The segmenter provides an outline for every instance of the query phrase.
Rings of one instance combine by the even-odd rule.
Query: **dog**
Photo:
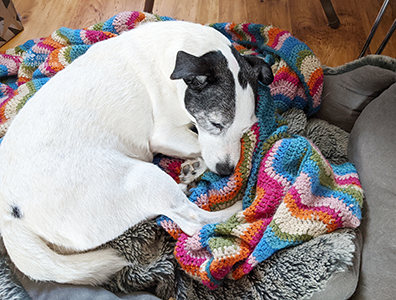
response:
[[[124,233],[127,229],[144,220],[164,215],[175,221],[186,234],[193,235],[205,224],[225,221],[243,208],[240,200],[228,209],[209,213],[192,204],[175,181],[151,162],[156,153],[186,159],[183,173],[185,181],[191,181],[206,168],[222,176],[231,175],[240,157],[242,135],[256,122],[255,103],[258,81],[268,85],[274,80],[270,67],[262,58],[241,56],[226,37],[211,27],[180,21],[146,23],[116,37],[93,45],[89,50],[52,78],[30,99],[14,119],[0,147],[0,229],[8,254],[18,269],[34,280],[96,285],[106,282],[109,277],[128,264],[114,249],[97,248]]]

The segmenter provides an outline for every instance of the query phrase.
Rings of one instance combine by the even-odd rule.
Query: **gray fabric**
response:
[[[107,244],[107,246],[117,249],[120,253],[130,261],[131,265],[118,272],[105,287],[111,291],[115,292],[122,291],[126,292],[139,291],[150,291],[154,294],[163,299],[167,299],[174,295],[175,289],[175,269],[177,264],[173,254],[175,243],[174,239],[161,228],[157,225],[155,220],[143,222],[131,228],[121,236]]]
[[[322,66],[324,74],[327,75],[336,75],[340,74],[347,73],[363,66],[369,65],[396,72],[396,60],[391,57],[383,55],[368,55],[359,59],[358,59],[337,67]]]
[[[364,212],[362,226],[364,241],[362,256],[361,275],[358,289],[353,298],[357,300],[385,299],[395,299],[396,291],[395,279],[396,269],[396,237],[395,233],[396,193],[396,141],[395,137],[396,127],[396,83],[383,92],[376,100],[371,102],[363,111],[356,123],[351,133],[348,152],[351,160],[356,165],[365,194]]]
[[[311,140],[321,151],[322,153],[330,163],[338,165],[348,162],[347,149],[349,134],[340,128],[323,120],[315,118],[307,119],[306,115],[300,110],[293,108],[281,115],[287,121],[289,126],[288,130],[290,133],[304,136]]]
[[[359,275],[359,271],[361,259],[361,254],[363,243],[363,238],[360,229],[355,230],[356,236],[354,241],[355,245],[355,250],[354,254],[353,263],[346,271],[333,274],[329,280],[328,280],[324,289],[313,294],[312,298],[309,300],[324,300],[345,299],[349,299],[354,293],[358,285]]]
[[[325,74],[324,79],[322,105],[319,111],[314,117],[322,119],[343,129],[350,132],[356,120],[362,111],[368,104],[396,81],[396,75],[395,71],[387,69],[374,65],[362,65],[360,60],[345,67],[337,69],[324,69]],[[396,68],[395,60],[387,59],[387,61],[390,69],[393,65]],[[353,65],[357,68],[352,69]]]
[[[23,285],[28,292],[32,300],[68,300],[72,299],[85,300],[126,300],[158,300],[159,298],[147,293],[135,293],[127,294],[121,293],[115,294],[101,287],[81,286],[63,284],[40,282],[34,282],[19,273]]]
[[[11,270],[9,260],[3,253],[0,257],[0,278],[1,282],[0,289],[0,299],[15,300],[31,300],[28,294],[22,286],[19,280]]]

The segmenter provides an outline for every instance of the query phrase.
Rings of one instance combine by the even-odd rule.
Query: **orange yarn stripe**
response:
[[[317,68],[312,74],[307,84],[309,85],[307,86],[311,89],[313,88],[319,78],[323,77],[323,70],[321,68]]]
[[[231,22],[229,29],[230,27],[230,29],[233,33],[238,39],[242,40],[245,39],[241,36],[243,35],[238,34],[235,29],[235,28],[237,24],[233,22],[232,24]]]
[[[267,44],[268,46],[272,46],[275,41],[275,39],[279,33],[283,32],[285,30],[283,30],[276,28],[272,28],[268,30],[268,39],[269,39]]]
[[[276,74],[285,73],[286,73],[291,76],[298,79],[298,77],[297,73],[292,70],[291,68],[284,66],[280,67],[276,72]]]
[[[318,220],[322,222],[327,225],[328,231],[327,230],[328,233],[333,231],[338,228],[337,227],[337,223],[333,220],[331,216],[324,212],[311,210],[300,209],[295,202],[292,196],[291,196],[288,192],[284,198],[284,201],[287,207],[293,216],[300,219],[307,220]]]
[[[59,61],[59,56],[61,48],[56,50],[52,51],[49,56],[48,60],[48,64],[51,68],[53,70],[57,72],[64,69],[65,66],[61,63]]]
[[[209,207],[212,207],[217,204],[220,204],[234,198],[239,191],[241,190],[243,181],[242,177],[241,166],[245,159],[245,144],[242,140],[241,147],[241,156],[236,167],[234,175],[235,179],[235,187],[231,192],[222,194],[215,194],[209,195]]]
[[[247,222],[251,223],[256,221],[257,219],[256,214],[256,210],[259,203],[261,203],[261,199],[265,196],[266,192],[266,190],[259,186],[257,186],[256,189],[256,195],[255,199],[251,205],[244,211],[244,215]]]

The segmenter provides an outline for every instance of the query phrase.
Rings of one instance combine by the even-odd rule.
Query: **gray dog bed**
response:
[[[395,252],[396,238],[393,232],[393,216],[396,211],[395,196],[396,168],[394,156],[396,145],[393,138],[396,116],[396,61],[382,56],[370,56],[338,68],[324,68],[325,76],[322,109],[309,121],[299,110],[291,110],[282,115],[289,123],[289,131],[308,137],[315,143],[330,162],[338,164],[351,160],[356,164],[366,196],[364,208],[365,213],[361,230],[344,229],[319,237],[295,247],[280,251],[261,263],[250,273],[238,281],[225,281],[221,287],[212,291],[185,274],[178,266],[173,256],[174,240],[153,221],[138,224],[106,246],[118,248],[133,263],[131,267],[116,274],[111,282],[105,287],[89,287],[33,282],[18,272],[15,273],[3,249],[0,264],[0,299],[158,299],[245,299],[349,299],[357,291],[352,299],[391,299],[396,292],[394,277],[396,270]],[[361,232],[364,238],[364,247]]]

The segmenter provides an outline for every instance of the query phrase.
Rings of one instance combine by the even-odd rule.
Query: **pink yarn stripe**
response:
[[[336,221],[338,225],[343,225],[340,227],[347,227],[351,226],[355,223],[355,227],[360,223],[359,219],[355,216],[353,214],[346,205],[346,204],[341,201],[333,196],[328,197],[318,196],[314,196],[311,191],[310,178],[307,174],[301,173],[297,179],[295,183],[289,192],[292,196],[295,202],[300,209],[326,212],[328,214]]]
[[[179,238],[176,244],[175,251],[177,254],[179,261],[184,265],[190,265],[199,266],[203,264],[208,258],[209,253],[207,253],[207,251],[198,250],[203,254],[208,254],[206,255],[199,256],[197,255],[191,255],[190,256],[191,252],[187,250],[191,248],[191,244],[197,244],[195,243],[197,242],[192,240],[192,237],[187,236],[186,234],[182,233]],[[202,249],[202,245],[200,245],[199,240],[197,245],[196,245],[196,249]]]
[[[177,230],[181,228],[174,222],[169,220],[168,220],[163,220],[160,222],[162,227],[166,230],[168,231]]]
[[[285,33],[289,33],[286,31],[282,31],[278,33],[274,39],[274,41],[271,45],[267,44],[271,47],[275,49],[276,49],[277,45],[280,43],[280,39]],[[282,45],[283,43],[285,41],[282,41]]]
[[[97,43],[97,42],[107,40],[109,37],[102,32],[98,31],[85,31],[84,36],[85,36],[84,43],[89,45]]]
[[[198,205],[197,206],[201,208],[205,206],[209,205],[209,199],[208,194],[204,194],[197,198],[198,199],[194,202]]]
[[[340,186],[349,185],[355,185],[360,187],[360,183],[358,179],[356,178],[350,177],[352,178],[347,179],[343,179],[335,178],[336,183]]]
[[[354,185],[360,187],[361,187],[361,184],[356,173],[350,173],[352,174],[343,175],[339,176],[341,175],[334,174],[334,177],[337,184],[341,186],[346,185]]]
[[[248,28],[251,23],[243,23],[242,27],[245,34],[249,36],[251,41],[255,43],[257,42],[256,38],[254,34],[250,32]]]
[[[230,193],[234,191],[237,185],[236,184],[236,180],[234,175],[230,177],[230,178],[226,185],[221,189],[212,189],[208,191],[208,195],[211,196],[217,196],[215,195],[222,196],[229,196]]]
[[[220,280],[224,278],[231,270],[232,269],[232,265],[226,265],[221,268],[215,270],[211,270],[211,274],[216,280]]]
[[[119,13],[113,21],[112,25],[113,25],[117,32],[118,33],[124,32],[125,31],[129,29],[126,23],[133,14],[133,12],[121,12],[123,13]]]
[[[40,54],[48,54],[55,49],[55,47],[45,44],[42,42],[39,43],[32,47],[32,51],[35,53]]]
[[[275,173],[271,168],[268,172],[273,174],[261,173],[259,176],[257,185],[261,187],[266,191],[261,199],[257,199],[257,203],[254,207],[255,214],[255,218],[267,218],[272,217],[275,213],[277,208],[285,195],[284,191],[284,187],[282,183],[272,178]]]
[[[277,36],[276,38],[278,39],[278,43],[275,48],[275,50],[280,50],[282,47],[284,43],[291,35],[289,32],[285,31],[281,33],[280,32],[279,37]]]
[[[281,94],[288,96],[291,100],[294,97],[297,86],[295,85],[291,82],[287,80],[280,80],[275,84],[277,85],[272,85],[270,91],[272,96],[276,95]]]
[[[130,30],[136,26],[136,20],[137,20],[139,16],[139,12],[136,12],[136,11],[132,13],[129,18],[127,22],[126,23],[126,24]]]
[[[318,94],[318,92],[320,92],[323,86],[323,77],[318,77],[313,86],[311,89],[310,93],[311,95],[312,96],[316,94]]]
[[[8,70],[8,76],[15,75],[17,75],[19,67],[22,61],[22,57],[4,54],[3,53],[0,57],[0,64],[6,66]]]

